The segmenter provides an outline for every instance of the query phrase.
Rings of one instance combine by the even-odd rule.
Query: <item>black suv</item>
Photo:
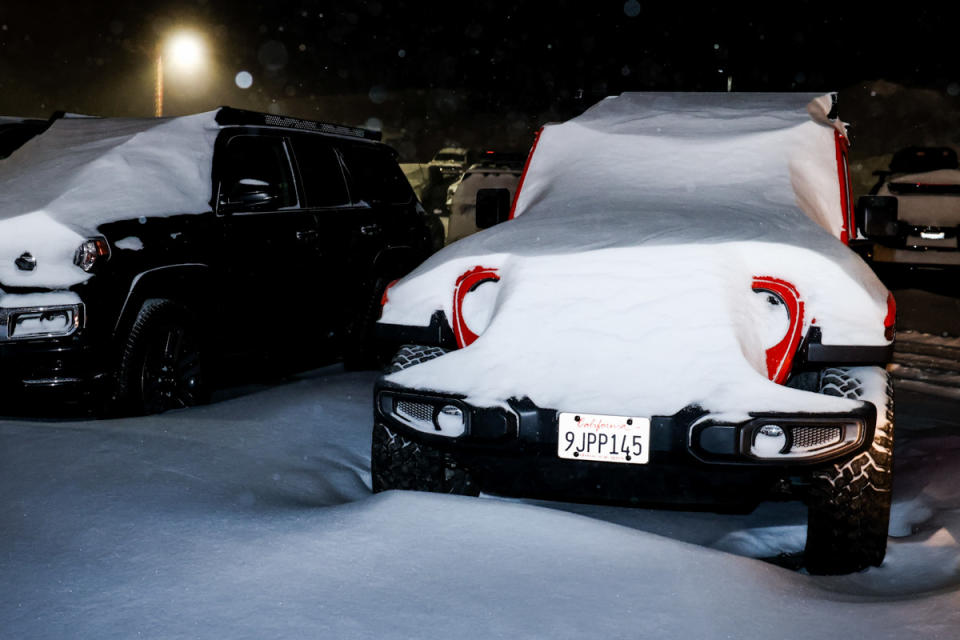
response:
[[[379,132],[223,107],[212,113],[162,120],[83,119],[59,121],[0,164],[0,250],[0,393],[15,398],[32,389],[57,389],[108,400],[130,412],[154,412],[203,402],[224,363],[260,362],[263,355],[344,357],[348,365],[364,365],[372,359],[372,329],[385,285],[412,269],[435,250],[421,207],[396,161],[395,151],[379,142]]]

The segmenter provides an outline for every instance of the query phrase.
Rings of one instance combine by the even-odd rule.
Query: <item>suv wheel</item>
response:
[[[134,413],[149,414],[203,403],[208,399],[209,389],[204,343],[197,318],[184,307],[167,299],[148,299],[143,304],[126,338],[118,371],[118,386],[120,401]]]
[[[371,459],[372,488],[375,493],[394,489],[422,491],[478,496],[480,491],[473,482],[468,471],[458,465],[444,453],[429,446],[411,441],[383,424],[376,422],[373,429]],[[418,345],[403,345],[394,357],[385,373],[390,373],[408,368],[446,354],[447,350],[442,348]]]
[[[375,326],[379,318],[382,296],[389,281],[385,278],[376,278],[368,289],[366,296],[362,299],[356,314],[346,329],[344,352],[344,368],[349,370],[378,369],[382,364],[381,356],[378,352],[375,337]]]
[[[877,406],[877,421],[872,446],[868,450],[842,465],[835,465],[813,474],[808,497],[808,526],[804,563],[811,574],[839,574],[855,572],[870,566],[879,566],[885,556],[891,504],[894,420],[892,383],[888,374],[883,371],[886,382],[886,406]],[[832,368],[822,372],[820,393],[861,400],[862,386],[855,376],[856,370]]]

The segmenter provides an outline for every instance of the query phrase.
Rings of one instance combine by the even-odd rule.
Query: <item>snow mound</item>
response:
[[[167,119],[123,119],[71,118],[57,120],[46,132],[28,141],[15,155],[0,161],[0,256],[10,256],[0,262],[0,282],[12,286],[63,287],[84,281],[90,276],[72,264],[74,253],[85,238],[97,234],[98,225],[122,219],[196,213],[210,210],[212,183],[211,175],[214,141],[219,131],[214,112]],[[37,259],[37,269],[27,272],[16,269],[12,260],[26,250]]]
[[[918,532],[892,541],[885,565],[846,577],[811,577],[707,546],[763,555],[794,551],[804,510],[779,510],[794,503],[766,505],[752,515],[725,515],[391,492],[371,497],[369,488],[371,373],[345,375],[329,368],[205,407],[140,418],[102,421],[50,422],[0,419],[0,571],[0,619],[5,637],[134,638],[421,638],[756,638],[865,637],[883,639],[954,637],[960,625],[956,571],[960,550],[956,542],[960,497],[955,480],[960,461],[956,439],[901,423],[894,499],[897,505],[923,498],[929,511],[909,518]]]
[[[828,119],[832,104],[829,96],[778,94],[626,94],[606,99],[567,123],[545,127],[533,154],[516,205],[516,219],[447,246],[391,289],[381,322],[424,327],[438,308],[453,320],[453,293],[459,276],[478,266],[497,270],[500,280],[487,310],[470,309],[476,317],[491,318],[477,341],[464,349],[390,376],[389,380],[405,386],[463,394],[479,405],[495,405],[511,397],[527,396],[540,406],[569,411],[635,416],[670,415],[691,404],[741,418],[751,411],[844,411],[853,408],[850,401],[788,389],[768,382],[765,362],[769,317],[751,288],[754,277],[769,276],[794,284],[806,308],[802,331],[814,324],[822,328],[824,345],[886,345],[883,321],[887,311],[887,291],[865,263],[838,240],[843,222],[835,136],[842,123]]]

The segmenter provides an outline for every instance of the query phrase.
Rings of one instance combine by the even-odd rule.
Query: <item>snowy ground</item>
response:
[[[960,341],[927,334],[902,333],[897,357],[898,405],[895,500],[888,557],[883,566],[847,577],[811,577],[756,559],[802,549],[805,511],[796,504],[766,505],[746,516],[568,505],[393,492],[372,497],[368,486],[371,373],[347,374],[335,367],[312,372],[274,387],[257,387],[209,406],[147,418],[85,422],[0,419],[0,638],[639,638],[960,638],[960,432],[955,410],[960,366]]]

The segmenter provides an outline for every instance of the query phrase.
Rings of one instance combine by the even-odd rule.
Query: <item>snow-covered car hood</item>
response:
[[[215,121],[216,111],[193,115],[161,119],[61,119],[0,163],[0,283],[10,286],[65,287],[84,281],[89,275],[72,263],[75,251],[86,238],[97,234],[97,226],[113,221],[209,211],[212,186],[211,174],[214,143],[220,129]],[[32,254],[38,263],[34,271],[20,271],[13,263],[24,251]]]
[[[622,415],[669,415],[693,403],[715,412],[743,414],[749,411],[842,411],[851,409],[851,401],[799,391],[769,381],[765,361],[771,313],[751,287],[755,277],[765,276],[789,281],[805,304],[804,333],[812,323],[822,328],[824,344],[886,345],[887,291],[862,260],[837,239],[844,225],[834,132],[844,127],[826,118],[832,107],[829,96],[781,94],[628,94],[603,101],[572,121],[544,128],[524,179],[513,220],[444,248],[392,288],[380,322],[425,327],[437,309],[452,319],[457,279],[477,266],[495,270],[500,282],[482,286],[463,302],[462,313],[481,329],[475,342],[460,350],[387,377],[402,386],[465,394],[476,404],[498,405],[508,398],[527,396],[540,406],[564,410]]]

